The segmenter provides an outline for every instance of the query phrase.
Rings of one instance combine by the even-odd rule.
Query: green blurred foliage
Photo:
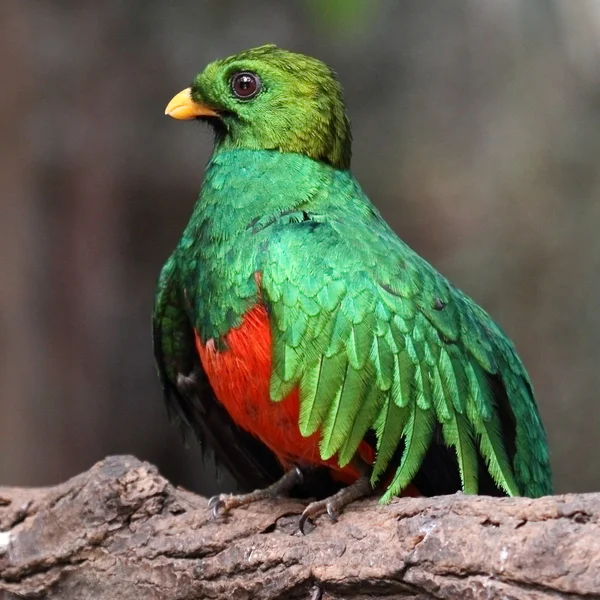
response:
[[[349,34],[367,26],[367,20],[375,17],[379,12],[379,0],[306,0],[308,8],[316,22],[321,26],[332,33],[340,33]]]

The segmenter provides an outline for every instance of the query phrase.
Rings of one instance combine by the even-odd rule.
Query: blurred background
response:
[[[156,277],[185,225],[201,183],[212,140],[208,129],[164,117],[166,102],[211,60],[268,42],[319,57],[335,67],[344,85],[355,138],[353,169],[364,188],[402,238],[489,311],[513,339],[532,377],[549,437],[557,492],[600,490],[600,200],[600,2],[596,0],[402,0],[269,0],[95,1],[28,2],[3,0],[0,7],[0,121],[0,484],[48,485],[78,473],[108,454],[131,453],[155,463],[174,482],[208,494],[216,489],[214,468],[204,467],[193,439],[187,450],[177,430],[168,424],[153,366],[149,320]]]

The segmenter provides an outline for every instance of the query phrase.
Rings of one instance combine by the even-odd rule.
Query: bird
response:
[[[322,61],[268,44],[211,62],[167,105],[166,114],[178,120],[200,120],[214,130],[214,146],[191,218],[158,277],[153,314],[153,345],[158,372],[169,413],[193,430],[200,441],[234,477],[243,493],[217,495],[208,502],[215,517],[255,501],[290,492],[313,477],[319,497],[308,504],[301,516],[299,527],[325,513],[335,520],[349,503],[376,493],[383,504],[402,494],[438,495],[455,493],[537,497],[553,493],[547,439],[528,375],[511,341],[489,315],[398,237],[371,202],[350,170],[352,135],[339,76]]]

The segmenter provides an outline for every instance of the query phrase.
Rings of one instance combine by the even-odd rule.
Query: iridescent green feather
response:
[[[404,448],[401,461],[395,475],[381,499],[382,503],[388,502],[407,487],[417,473],[428,449],[432,439],[435,420],[435,415],[433,411],[416,406],[410,411],[409,416],[402,433],[404,440]]]

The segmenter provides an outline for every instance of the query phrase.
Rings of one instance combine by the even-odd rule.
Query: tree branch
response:
[[[324,516],[306,537],[297,533],[297,521],[304,504],[291,500],[262,503],[237,511],[225,521],[212,521],[204,498],[175,487],[159,475],[155,467],[131,457],[111,457],[61,485],[45,489],[0,488],[0,596],[26,598],[95,599],[191,600],[201,598],[304,599],[415,598],[526,598],[531,599],[596,597],[600,592],[600,493],[549,497],[540,499],[472,497],[459,495],[431,498],[400,498],[388,506],[379,506],[373,498],[349,507],[336,525]]]

